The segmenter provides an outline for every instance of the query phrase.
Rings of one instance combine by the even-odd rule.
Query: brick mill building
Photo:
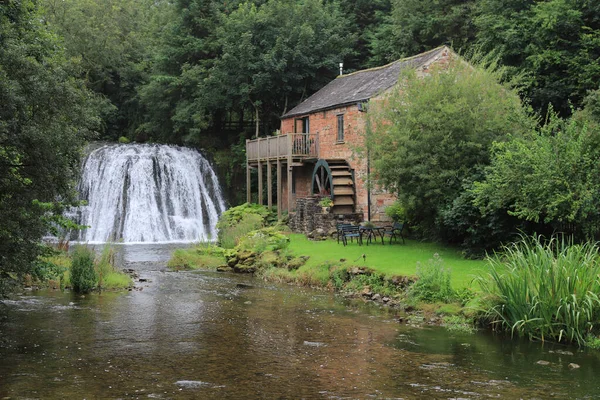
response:
[[[395,200],[394,196],[372,183],[375,172],[371,168],[365,142],[367,123],[366,115],[368,102],[383,99],[391,88],[397,84],[402,70],[409,68],[417,70],[417,74],[424,75],[433,64],[447,65],[450,58],[456,56],[448,47],[443,46],[424,53],[379,67],[339,76],[327,85],[281,117],[281,132],[275,136],[250,140],[246,142],[247,165],[247,198],[251,201],[251,189],[250,169],[258,168],[258,203],[263,204],[263,184],[267,190],[267,205],[271,207],[273,198],[273,179],[276,179],[276,195],[278,212],[286,210],[294,212],[297,199],[313,196],[331,196],[334,205],[331,212],[339,215],[358,214],[359,219],[374,221],[385,220],[384,208]]]

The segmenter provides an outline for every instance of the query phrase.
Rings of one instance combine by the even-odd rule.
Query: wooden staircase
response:
[[[345,160],[327,160],[332,173],[332,186],[334,198],[334,204],[332,210],[333,214],[347,214],[354,213],[355,209],[355,191],[353,173],[351,169]]]

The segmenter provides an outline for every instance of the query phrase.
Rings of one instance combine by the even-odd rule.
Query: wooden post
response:
[[[277,162],[277,170],[276,174],[277,184],[277,207],[278,219],[281,219],[282,211],[282,192],[281,171],[281,161],[278,157]]]
[[[267,164],[267,197],[268,195],[267,201],[267,205],[269,209],[272,208],[272,165],[270,160],[268,160],[266,166]]]
[[[258,204],[263,205],[263,189],[262,170],[262,165],[259,159],[258,164]]]
[[[288,197],[288,213],[292,212],[292,206],[293,202],[292,195],[292,181],[293,177],[292,168],[293,170],[292,161],[293,134],[288,134],[288,148],[287,171],[287,175]]]
[[[247,199],[247,203],[251,203],[251,180],[250,167],[248,158],[248,154],[247,153],[246,170],[246,181]],[[249,140],[247,138],[246,143],[246,148],[248,151],[248,144]]]

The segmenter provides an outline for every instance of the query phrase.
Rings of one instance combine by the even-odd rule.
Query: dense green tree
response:
[[[452,229],[457,241],[469,234],[456,218],[444,218],[454,208],[473,208],[469,199],[461,198],[465,188],[480,177],[490,158],[489,152],[493,142],[506,140],[510,134],[515,135],[532,127],[535,123],[528,115],[517,94],[510,89],[498,83],[498,74],[486,69],[472,67],[458,59],[451,63],[448,70],[433,69],[428,76],[421,78],[413,70],[402,76],[403,83],[397,86],[383,102],[373,104],[370,113],[374,130],[367,136],[378,181],[397,195],[414,227],[424,235],[433,238],[443,237],[444,229]],[[447,222],[455,225],[449,227],[443,225]]]
[[[218,38],[222,53],[209,73],[205,88],[212,102],[220,97],[227,108],[249,108],[253,111],[257,125],[256,134],[258,134],[258,121],[264,120],[264,133],[270,133],[277,128],[280,115],[329,81],[337,74],[338,64],[351,50],[352,37],[347,34],[346,23],[336,3],[325,3],[321,0],[271,0],[259,6],[246,2],[227,17],[218,31]]]
[[[80,156],[84,139],[98,122],[94,99],[86,89],[82,81],[72,78],[80,72],[65,57],[55,36],[44,27],[34,2],[10,0],[0,3],[0,221],[0,286],[4,287],[10,281],[32,271],[32,264],[42,250],[39,241],[51,229],[52,213],[58,211],[74,197],[73,185],[78,169]]]
[[[142,123],[143,113],[137,97],[137,88],[147,80],[149,56],[153,42],[153,36],[160,27],[160,14],[169,6],[167,2],[150,0],[42,0],[44,21],[59,34],[62,39],[67,55],[78,59],[89,88],[102,95],[108,100],[104,111],[105,137],[115,139],[122,135],[131,136],[137,127]]]
[[[380,24],[371,41],[373,55],[372,64],[379,65],[404,57],[411,56],[444,44],[451,45],[457,50],[465,48],[474,38],[475,31],[472,21],[474,6],[476,2],[472,0],[392,0],[392,11],[384,23]]]
[[[158,45],[152,59],[152,73],[148,83],[138,88],[141,100],[146,110],[145,121],[138,133],[141,139],[149,137],[160,141],[180,143],[198,143],[198,136],[209,127],[212,117],[210,109],[197,100],[204,95],[200,85],[207,75],[207,71],[221,53],[216,36],[216,29],[235,2],[226,5],[219,1],[211,0],[177,0],[171,6],[164,9],[163,24],[158,33]]]
[[[587,0],[482,0],[478,3],[475,23],[477,30],[477,43],[486,52],[496,52],[501,58],[504,65],[511,66],[519,73],[526,73],[529,77],[525,95],[530,101],[533,107],[545,114],[548,104],[552,104],[561,115],[570,115],[571,105],[579,107],[587,91],[597,89],[600,78],[600,2]]]
[[[370,61],[372,57],[370,45],[373,36],[377,30],[387,19],[391,11],[391,0],[339,0],[341,10],[348,22],[348,27],[351,33],[356,37],[356,41],[352,46],[353,52],[347,56],[344,61],[344,69],[351,72],[357,70],[364,69],[370,66],[378,66],[382,64],[373,65]]]
[[[483,182],[476,182],[474,191],[475,201],[485,212],[505,209],[509,214],[526,221],[539,222],[550,225],[556,229],[563,230],[570,224],[574,225],[568,232],[591,239],[598,238],[600,218],[600,167],[597,162],[600,157],[600,129],[598,122],[585,110],[566,120],[561,119],[551,112],[548,122],[539,129],[521,137],[515,137],[509,142],[499,143],[494,146],[494,155]]]

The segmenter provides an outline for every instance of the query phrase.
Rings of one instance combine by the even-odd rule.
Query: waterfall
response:
[[[126,242],[161,242],[204,241],[216,238],[215,226],[218,218],[225,208],[217,177],[208,161],[197,151],[187,148],[163,145],[115,144],[101,147],[92,151],[85,160],[79,185],[80,198],[87,201],[87,205],[79,207],[76,213],[77,223],[89,227],[79,232],[78,241],[93,242],[119,241]]]

